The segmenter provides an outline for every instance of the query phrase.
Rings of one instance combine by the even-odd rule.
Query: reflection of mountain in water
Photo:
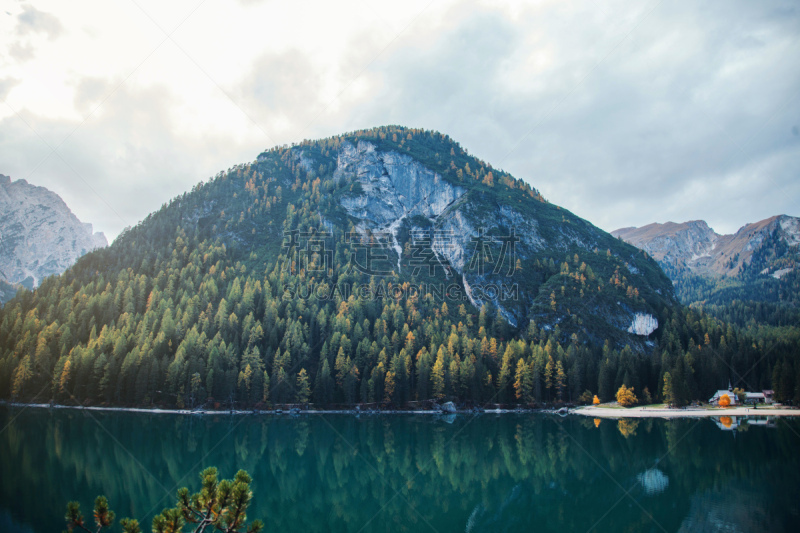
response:
[[[779,522],[772,517],[769,512],[769,501],[762,491],[756,490],[741,483],[730,483],[721,488],[710,489],[695,494],[691,499],[690,512],[681,525],[679,533],[720,533],[771,532],[784,531]]]

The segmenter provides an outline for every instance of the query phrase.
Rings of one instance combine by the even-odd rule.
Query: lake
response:
[[[153,515],[174,502],[175,491],[182,485],[198,490],[200,470],[215,465],[226,479],[245,468],[253,477],[254,504],[248,516],[264,520],[268,531],[295,532],[329,531],[340,532],[490,532],[685,531],[796,531],[800,520],[800,420],[734,419],[614,420],[538,414],[422,415],[191,415],[124,413],[0,406],[0,517],[0,532],[50,533],[62,531],[66,501],[79,500],[85,516],[90,516],[94,496],[105,494],[119,517],[137,517],[147,532]]]

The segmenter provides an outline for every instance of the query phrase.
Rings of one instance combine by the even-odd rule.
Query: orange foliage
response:
[[[620,419],[618,422],[618,428],[623,437],[628,438],[636,434],[636,430],[638,426],[640,421],[636,420],[628,419]]]
[[[630,407],[636,404],[638,400],[634,393],[634,388],[632,387],[628,388],[623,384],[618,391],[616,395],[617,402],[623,407]]]

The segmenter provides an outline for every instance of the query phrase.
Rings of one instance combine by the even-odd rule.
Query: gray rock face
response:
[[[356,197],[351,197],[343,199],[343,205],[352,216],[368,220],[378,226],[388,226],[400,219],[411,216],[420,215],[429,218],[438,217],[447,207],[464,194],[464,189],[450,184],[439,175],[408,156],[392,152],[378,152],[371,143],[360,141],[357,146],[345,142],[338,155],[337,168],[334,175],[335,179],[357,181],[361,186],[364,194]]]
[[[403,222],[409,217],[422,216],[433,222],[451,205],[465,193],[465,189],[450,184],[438,174],[428,169],[409,156],[392,152],[378,152],[370,142],[360,141],[357,146],[345,142],[339,152],[334,178],[341,181],[345,180],[359,183],[363,193],[357,196],[342,198],[342,204],[349,214],[365,222],[359,229],[377,230],[391,235],[392,245],[398,258],[398,270],[400,270],[400,257],[403,251],[396,236]]]
[[[48,189],[32,185],[23,180],[12,181],[9,177],[0,174],[0,280],[10,284],[34,288],[47,276],[61,273],[73,264],[79,257],[92,250],[107,246],[107,241],[102,232],[93,233],[91,224],[80,222],[60,197]],[[3,302],[12,296],[11,291],[2,291]]]
[[[503,273],[495,274],[489,271],[482,273],[468,267],[477,250],[476,243],[482,232],[499,227],[513,229],[514,236],[520,240],[515,246],[515,256],[524,260],[527,254],[544,248],[549,245],[540,234],[537,221],[525,217],[513,209],[504,205],[496,206],[487,217],[472,213],[473,206],[466,202],[456,201],[436,222],[436,228],[450,235],[450,243],[434,244],[434,251],[447,260],[461,278],[470,302],[477,307],[490,301],[511,324],[516,325],[522,317],[518,316],[497,298],[490,298],[490,291],[474,291],[473,287],[481,286],[500,285],[504,282],[505,269],[515,267],[507,264]],[[481,220],[488,225],[480,226],[473,221]]]
[[[448,239],[434,240],[433,249],[443,264],[448,263],[462,280],[469,298],[474,305],[479,306],[484,302],[469,288],[487,281],[486,277],[466,270],[474,251],[475,243],[483,229],[471,221],[486,219],[471,212],[472,206],[465,199],[465,189],[450,183],[409,156],[393,152],[380,152],[369,142],[359,141],[357,146],[344,142],[339,152],[334,179],[360,183],[362,194],[343,198],[342,204],[349,214],[361,220],[358,230],[386,231],[393,236],[393,247],[399,259],[402,251],[396,233],[406,219],[418,215],[428,219],[436,231],[448,235]],[[526,218],[508,206],[498,206],[489,218],[492,227],[502,226],[515,229],[521,243],[531,250],[542,248],[545,244],[538,231],[537,222]],[[496,299],[494,303],[513,325],[518,318],[507,312]]]
[[[627,332],[641,336],[648,336],[656,330],[658,326],[658,321],[653,315],[642,313],[636,313]]]

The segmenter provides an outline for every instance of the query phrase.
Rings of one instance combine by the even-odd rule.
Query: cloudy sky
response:
[[[264,148],[378,125],[395,124],[433,129],[449,134],[477,156],[530,182],[548,198],[607,230],[657,221],[705,219],[719,232],[733,232],[742,224],[782,213],[800,215],[800,8],[796,2],[613,1],[609,2],[405,0],[401,2],[349,1],[196,0],[26,1],[3,0],[0,23],[0,172],[58,192],[81,219],[112,237],[193,184],[235,164],[250,161]]]

